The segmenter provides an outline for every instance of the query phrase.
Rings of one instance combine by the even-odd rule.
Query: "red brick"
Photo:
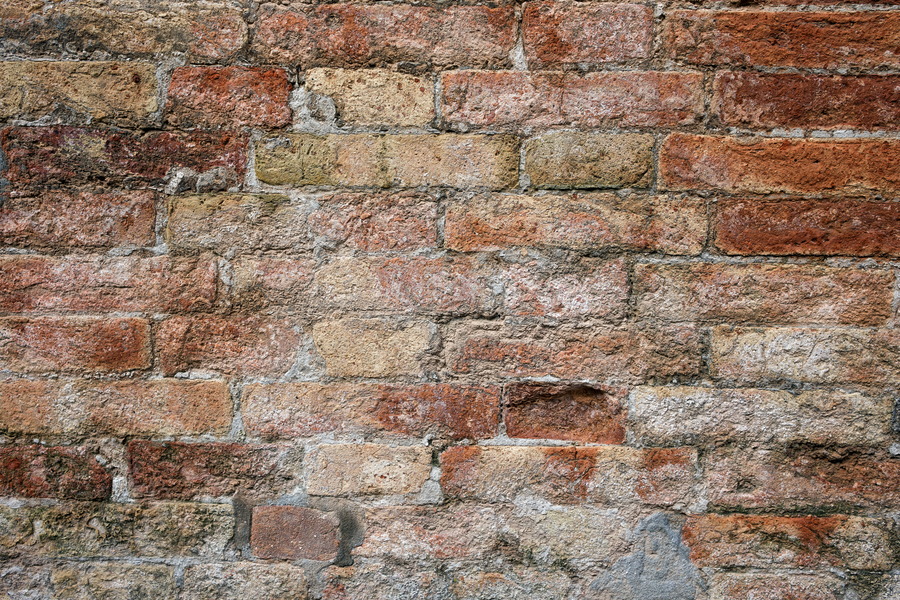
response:
[[[900,33],[900,14],[880,11],[836,12],[791,12],[680,10],[667,15],[663,36],[665,52],[671,58],[695,64],[746,66],[750,65],[819,68],[857,68],[900,67],[900,53],[896,52]]]
[[[715,245],[727,254],[750,255],[757,254],[780,255],[800,254],[805,255],[900,256],[900,202],[871,202],[841,199],[833,201],[805,200],[776,201],[741,199],[724,199],[719,201],[714,225]]]
[[[809,516],[788,517],[761,515],[724,515],[708,514],[689,516],[683,531],[683,540],[690,550],[690,558],[697,566],[706,567],[835,567],[847,567],[852,569],[889,570],[893,562],[889,525],[886,521],[852,516],[836,515],[823,517]]]
[[[294,364],[299,349],[303,346],[307,339],[292,322],[257,316],[240,315],[228,316],[178,316],[167,319],[161,323],[157,332],[156,341],[160,368],[166,376],[193,369],[208,370],[231,374],[247,374],[277,376],[285,374]]]
[[[442,73],[442,112],[444,120],[456,128],[483,127],[508,127],[512,128],[565,126],[580,127],[686,125],[695,122],[703,111],[702,75],[698,73],[668,72],[611,72],[582,74],[553,72],[489,71],[475,71],[468,70]]]
[[[29,197],[12,196],[5,198],[0,209],[0,245],[35,248],[88,247],[105,248],[123,246],[151,246],[154,242],[155,206],[156,193],[149,191],[118,192],[108,191],[83,191],[48,190]]]
[[[326,433],[338,435],[364,435],[376,433],[395,433],[420,438],[430,435],[440,439],[484,439],[496,436],[500,409],[500,391],[494,387],[451,384],[384,385],[297,383],[282,384],[254,384],[246,386],[242,398],[242,413],[244,425],[249,433],[268,439],[306,437]]]
[[[829,267],[814,265],[770,265],[756,264],[740,265],[699,263],[675,265],[641,264],[634,266],[634,292],[637,297],[637,313],[640,318],[679,322],[701,321],[776,324],[781,323],[883,325],[890,319],[895,278],[892,272]]]
[[[112,488],[112,476],[93,458],[89,449],[82,447],[52,447],[37,445],[21,446],[0,446],[0,496],[86,500],[104,500],[110,496]]]
[[[150,311],[167,312],[210,308],[215,303],[218,271],[216,262],[208,257],[197,259],[171,259],[165,256],[147,258],[129,257],[70,257],[58,258],[28,255],[0,257],[0,278],[7,283],[0,291],[0,311],[19,312],[48,310],[59,311]]]
[[[625,391],[621,389],[599,387],[586,384],[551,384],[523,383],[506,386],[506,408],[505,419],[507,435],[517,438],[555,439],[605,444],[619,444],[624,441],[626,412],[625,401]]]
[[[730,192],[836,194],[873,193],[900,193],[900,172],[895,168],[900,160],[900,142],[891,140],[851,139],[847,140],[754,138],[744,139],[675,133],[667,137],[660,151],[660,186],[668,190],[717,189]]]
[[[287,73],[284,69],[231,66],[227,67],[180,67],[173,71],[168,91],[167,122],[181,128],[199,127],[204,128],[233,127],[247,126],[269,128],[281,128],[291,123],[292,114],[288,103],[291,87]]]
[[[193,381],[172,379],[103,381],[81,380],[41,380],[8,379],[0,381],[0,429],[11,433],[126,436],[133,435],[171,436],[208,434],[221,435],[228,432],[232,419],[232,405],[227,386],[223,381]]]
[[[709,486],[709,501],[714,506],[734,508],[800,510],[844,509],[848,507],[885,508],[893,509],[900,506],[900,461],[881,450],[832,447],[797,447],[787,449],[747,451],[743,449],[719,450],[707,455],[706,476]]]
[[[637,326],[577,328],[570,326],[542,327],[481,321],[451,324],[446,341],[448,366],[454,373],[485,375],[500,377],[540,377],[551,376],[563,379],[588,379],[610,383],[641,382],[651,378],[665,378],[699,373],[701,360],[699,331],[691,326],[667,326],[663,330]]]
[[[463,66],[472,67],[505,66],[508,62],[508,54],[515,43],[516,28],[513,7],[459,6],[432,7],[405,5],[362,4],[330,4],[294,9],[268,9],[259,17],[252,47],[254,54],[266,62],[299,65],[303,68],[318,66],[338,67],[383,65],[402,62],[424,63],[442,67]]]
[[[447,210],[445,230],[446,246],[460,251],[501,250],[511,246],[558,247],[582,250],[622,249],[659,251],[670,254],[698,254],[703,246],[706,234],[706,210],[702,200],[669,196],[630,195],[624,199],[614,194],[577,194],[563,196],[478,195],[469,200],[450,204]]]
[[[637,4],[621,4],[597,2],[541,1],[526,3],[523,15],[522,32],[526,57],[531,68],[542,68],[625,61],[638,58],[649,58],[652,49],[653,13],[650,7]]]
[[[900,121],[900,76],[854,76],[779,74],[764,74],[744,72],[728,72],[717,75],[714,84],[713,111],[724,125],[758,128],[857,129],[898,129]]]
[[[231,133],[191,133],[153,132],[142,135],[120,131],[64,126],[46,127],[11,127],[0,131],[0,145],[5,153],[9,167],[5,175],[14,186],[92,183],[98,181],[131,185],[158,185],[164,182],[171,169],[190,168],[197,172],[221,169],[226,185],[233,185],[242,180],[246,165],[246,140]]]
[[[228,443],[191,443],[132,440],[128,445],[128,460],[133,492],[136,497],[184,500],[196,499],[205,496],[218,498],[240,494],[246,498],[271,498],[290,493],[297,484],[299,477],[299,453],[264,445]]]
[[[150,367],[149,336],[149,326],[146,320],[135,318],[92,317],[0,317],[0,364],[2,368],[20,372],[121,372]]]
[[[251,550],[255,556],[260,558],[293,560],[302,559],[325,561],[334,560],[337,556],[340,541],[339,522],[337,517],[332,513],[321,512],[313,509],[293,506],[258,506],[253,509],[252,519]]]

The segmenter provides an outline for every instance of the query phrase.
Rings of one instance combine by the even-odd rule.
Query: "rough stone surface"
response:
[[[182,595],[185,599],[202,600],[209,598],[217,598],[223,600],[305,600],[307,596],[307,581],[303,568],[286,564],[264,564],[245,562],[194,565],[185,569]]]
[[[48,447],[37,445],[22,446],[7,446],[0,448],[0,496],[26,497],[33,498],[47,497],[80,500],[104,500],[110,496],[113,478],[91,455],[90,449],[83,447]]]
[[[431,448],[419,446],[390,446],[370,444],[353,445],[349,444],[320,445],[308,458],[311,476],[307,481],[308,494],[326,496],[409,494],[420,490],[429,476],[431,468]]]

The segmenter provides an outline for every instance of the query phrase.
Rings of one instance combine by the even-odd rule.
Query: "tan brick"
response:
[[[896,367],[900,359],[900,330],[782,328],[736,328],[721,326],[712,329],[711,371],[716,377],[741,381],[792,380],[816,383],[831,383],[850,382],[882,385],[900,383],[900,372]]]
[[[606,134],[575,132],[555,132],[527,140],[524,145],[525,158],[524,169],[534,186],[541,188],[591,188],[648,187],[652,179],[653,163],[652,149],[654,144],[654,136],[637,134]]]
[[[277,257],[239,258],[232,263],[231,290],[233,302],[244,309],[254,309],[267,306],[289,306],[294,310],[303,311],[319,303],[309,294],[316,263],[313,259],[300,259]]]
[[[245,562],[227,563],[202,564],[189,566],[185,569],[180,598],[184,600],[206,600],[213,598],[220,600],[307,600],[307,581],[303,568],[298,566],[280,563],[265,564]]]
[[[815,266],[700,264],[678,265],[638,264],[634,272],[634,292],[637,297],[637,315],[642,318],[677,322],[688,321],[705,321],[739,323],[788,324],[792,323],[815,324],[884,325],[890,318],[895,276],[891,272]]]
[[[888,444],[891,439],[890,421],[892,402],[887,398],[852,392],[828,391],[791,392],[750,389],[724,389],[681,386],[663,387],[643,386],[632,390],[629,401],[628,425],[641,443],[649,445],[670,445],[728,441],[753,441],[783,444],[798,441],[827,445]]]
[[[327,373],[332,376],[343,377],[385,377],[401,375],[419,375],[422,371],[422,356],[429,347],[431,334],[429,325],[424,323],[394,323],[380,319],[368,319],[350,318],[346,319],[316,322],[313,326],[312,334],[316,347],[325,361]]]
[[[382,495],[408,494],[420,491],[430,475],[432,448],[424,446],[404,446],[396,447],[371,444],[328,444],[319,446],[310,452],[307,462],[307,492],[312,495],[325,496]]]
[[[256,153],[256,172],[261,181],[271,184],[388,187],[446,186],[450,187],[502,189],[514,186],[517,182],[518,158],[518,141],[510,136],[476,136],[451,134],[395,135],[357,134],[319,136],[308,134],[294,134],[275,138],[265,138],[258,143]]]
[[[305,85],[310,91],[330,97],[335,102],[338,117],[343,123],[366,126],[393,126],[426,127],[434,118],[434,84],[430,77],[412,75],[381,69],[352,70],[327,68],[315,68],[306,72]]]
[[[761,572],[743,573],[718,573],[713,576],[710,591],[710,600],[733,600],[740,598],[767,600],[779,598],[789,598],[799,600],[838,600],[843,597],[844,581],[830,574],[819,574],[815,575],[797,574],[784,575]]]
[[[174,570],[172,566],[148,564],[136,565],[113,562],[88,562],[86,563],[66,563],[52,568],[51,581],[55,593],[54,597],[70,600],[94,600],[102,598],[111,600],[130,596],[163,598],[176,596],[176,584]]]
[[[32,121],[64,114],[67,122],[72,122],[72,115],[80,122],[109,122],[127,126],[146,123],[157,108],[157,85],[154,65],[132,62],[77,62],[17,61],[13,62],[0,62],[0,118]]]
[[[706,212],[702,200],[687,197],[631,195],[624,199],[610,193],[578,194],[564,196],[480,195],[466,201],[454,202],[448,206],[445,229],[446,244],[453,249],[462,251],[499,250],[511,246],[560,247],[581,250],[625,249],[658,251],[670,254],[697,254],[702,249],[706,235]]]

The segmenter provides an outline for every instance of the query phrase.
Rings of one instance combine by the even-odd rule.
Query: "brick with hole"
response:
[[[623,389],[582,384],[556,384],[522,383],[505,386],[506,405],[505,420],[507,435],[514,438],[552,439],[603,444],[621,444],[625,438],[625,394]]]
[[[340,541],[339,520],[334,513],[324,512],[309,508],[293,506],[255,506],[252,514],[251,551],[257,558],[272,559],[331,561],[337,557]]]

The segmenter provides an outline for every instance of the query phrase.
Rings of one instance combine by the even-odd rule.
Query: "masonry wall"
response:
[[[826,0],[813,8],[791,0],[724,2],[530,2],[313,3],[3,0],[0,4],[0,195],[0,597],[17,599],[636,600],[900,600],[900,330],[898,324],[900,228],[900,17],[895,0],[860,5]]]

